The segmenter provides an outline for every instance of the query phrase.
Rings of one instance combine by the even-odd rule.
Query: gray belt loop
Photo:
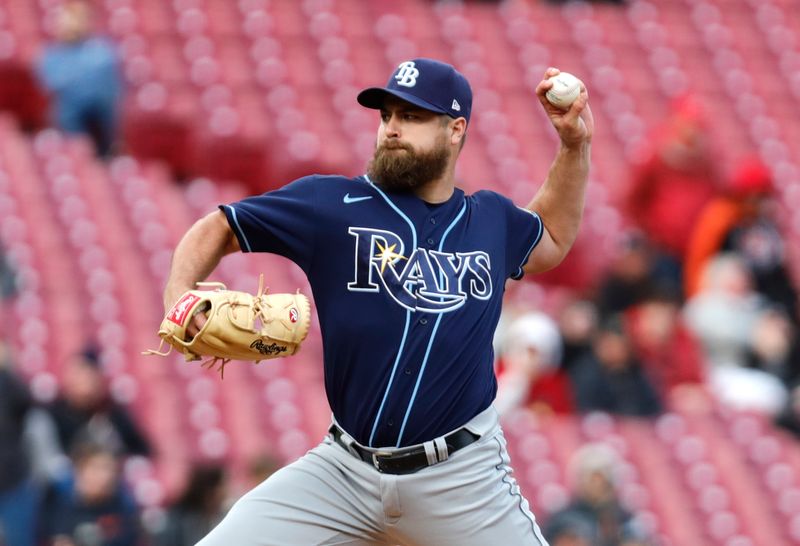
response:
[[[355,441],[349,434],[344,431],[342,431],[341,439],[344,443],[347,449],[350,453],[356,457],[359,457],[359,453],[354,449],[353,445]]]
[[[343,428],[338,425],[334,418],[333,426],[337,427],[340,433],[340,443],[342,443],[350,454],[360,459],[360,453],[352,446],[356,443],[354,438],[346,432]]]

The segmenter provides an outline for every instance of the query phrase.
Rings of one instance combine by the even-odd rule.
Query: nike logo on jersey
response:
[[[409,310],[436,313],[450,312],[464,305],[469,297],[485,300],[490,299],[493,290],[490,257],[484,251],[462,252],[446,252],[423,248],[415,248],[407,257],[404,253],[404,242],[398,235],[390,231],[363,227],[350,227],[347,232],[355,238],[355,265],[354,280],[346,284],[349,291],[378,293],[384,291],[398,304]]]
[[[355,203],[361,201],[372,199],[372,196],[350,197],[349,193],[348,193],[343,197],[343,202],[346,204],[350,204]]]

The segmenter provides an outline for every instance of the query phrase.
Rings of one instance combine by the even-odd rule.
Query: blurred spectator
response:
[[[575,537],[572,542],[562,540],[559,544],[574,546],[587,544],[593,546],[624,546],[647,543],[647,538],[639,522],[629,510],[624,507],[617,494],[619,467],[620,463],[616,454],[611,448],[603,444],[587,444],[575,453],[570,463],[571,477],[573,484],[573,498],[567,506],[549,517],[544,527],[545,537],[553,544],[555,540],[566,535]]]
[[[110,396],[106,380],[103,376],[98,351],[92,347],[88,347],[81,353],[75,355],[66,362],[63,372],[61,394],[48,407],[49,413],[55,425],[57,440],[62,452],[67,453],[72,449],[72,445],[76,438],[87,437],[114,450],[118,455],[149,455],[151,450],[147,440],[125,407],[115,402]]]
[[[674,389],[688,385],[699,386],[704,383],[704,365],[702,351],[696,339],[683,323],[680,297],[673,291],[664,289],[655,291],[647,296],[641,303],[628,310],[625,315],[625,324],[635,352],[640,359],[646,372],[661,396],[665,401]]]
[[[239,480],[232,480],[228,487],[228,498],[227,502],[230,506],[243,495],[253,489],[283,467],[284,463],[279,459],[270,453],[265,452],[257,455],[252,458],[247,462],[244,473]]]
[[[597,327],[598,319],[597,307],[592,302],[585,300],[574,300],[564,305],[558,316],[558,325],[563,341],[562,363],[561,368],[568,372],[572,369],[573,365],[584,357],[591,349],[591,341]]]
[[[51,484],[46,493],[42,503],[39,520],[40,539],[63,546],[136,546],[139,540],[138,511],[134,501],[124,484],[120,474],[119,462],[113,451],[103,445],[88,441],[77,443],[71,454],[74,473]]]
[[[284,466],[282,462],[272,455],[267,453],[262,453],[251,460],[247,467],[246,477],[247,481],[245,491],[249,491],[261,483]]]
[[[5,317],[7,314],[6,309],[11,305],[14,298],[18,292],[18,281],[16,272],[9,260],[3,247],[2,242],[0,242],[0,311]],[[11,326],[10,321],[0,321],[0,336],[9,335]]]
[[[637,231],[623,234],[619,252],[611,263],[610,267],[598,290],[597,305],[601,318],[622,312],[641,302],[654,292],[672,290],[679,294],[680,286],[674,279],[674,272],[647,240],[643,234]]]
[[[118,56],[114,45],[107,39],[94,34],[91,5],[87,0],[66,0],[58,9],[55,25],[55,41],[45,48],[38,66],[39,79],[47,92],[51,95],[54,124],[69,133],[82,133],[90,135],[94,142],[98,153],[104,157],[110,154],[116,140],[119,104],[122,87]]]
[[[169,510],[163,527],[153,535],[153,546],[194,546],[221,521],[227,510],[228,491],[227,487],[228,483],[226,472],[222,466],[214,465],[201,465],[193,468],[186,488],[177,503]]]
[[[6,252],[0,242],[0,299],[5,300],[17,295],[17,274],[6,256]]]
[[[34,526],[37,498],[37,492],[30,475],[30,470],[23,440],[24,419],[32,406],[32,399],[26,386],[14,372],[8,348],[4,342],[0,339],[0,544],[7,546],[32,546],[34,542]]]
[[[670,116],[653,137],[654,145],[643,162],[634,170],[628,194],[625,199],[625,209],[630,219],[641,228],[657,248],[671,256],[676,266],[683,260],[689,238],[695,222],[702,209],[716,193],[719,185],[717,173],[714,169],[715,161],[709,146],[706,125],[701,106],[695,99],[688,96],[674,102]],[[676,281],[680,282],[679,268],[675,268]]]
[[[800,381],[791,390],[784,406],[776,417],[775,423],[780,426],[791,432],[800,440]]]
[[[494,405],[501,416],[516,407],[529,407],[538,412],[545,413],[572,413],[573,405],[568,376],[559,368],[562,354],[562,340],[556,324],[550,317],[540,312],[531,312],[514,320],[508,329],[500,360],[498,364],[498,393]]]
[[[781,308],[769,308],[760,314],[749,338],[750,349],[748,363],[749,367],[765,371],[777,377],[789,388],[800,380],[800,339],[797,334],[797,328]]]
[[[717,256],[709,261],[703,272],[699,291],[684,306],[684,315],[688,326],[702,344],[708,369],[709,386],[716,397],[726,404],[745,410],[763,411],[773,415],[783,407],[786,397],[785,389],[780,380],[770,373],[747,367],[752,347],[751,335],[767,310],[765,300],[753,290],[750,272],[745,262],[736,255],[727,253]]]
[[[684,310],[687,325],[697,337],[704,349],[706,362],[712,367],[727,366],[745,367],[747,360],[750,335],[767,302],[753,290],[750,272],[743,260],[734,254],[727,253],[718,255],[708,262],[704,270],[699,290],[687,301]]]
[[[582,515],[578,515],[567,513],[560,513],[557,517],[553,517],[546,527],[545,536],[550,546],[595,546],[594,539],[596,528]]]
[[[774,211],[772,175],[767,167],[758,159],[750,158],[740,162],[726,193],[709,202],[701,213],[690,238],[684,273],[685,291],[687,296],[694,295],[699,289],[701,274],[704,266],[715,254],[726,251],[735,253],[747,263],[753,275],[756,290],[773,302],[782,306],[795,323],[799,322],[797,306],[797,293],[787,270],[783,239],[773,219]]]
[[[615,414],[635,416],[653,416],[661,412],[661,403],[657,393],[632,350],[631,345],[619,316],[614,316],[602,322],[598,331],[593,338],[592,350],[576,363],[569,372],[578,408],[581,412],[601,411]]]

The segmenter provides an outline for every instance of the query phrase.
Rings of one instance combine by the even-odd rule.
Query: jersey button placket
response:
[[[428,219],[428,223],[430,224],[427,229],[421,230],[428,233],[424,233],[423,236],[429,248],[434,249],[436,242],[433,235],[436,230],[435,226],[437,222],[435,216],[430,216]]]

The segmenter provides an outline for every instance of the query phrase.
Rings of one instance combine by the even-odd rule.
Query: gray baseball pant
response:
[[[303,457],[277,472],[245,495],[232,507],[225,519],[200,542],[197,546],[304,546],[349,545],[458,546],[548,546],[513,477],[505,440],[494,409],[490,407],[469,422],[465,427],[482,438],[450,455],[448,459],[412,474],[396,475],[381,473],[328,437]]]

